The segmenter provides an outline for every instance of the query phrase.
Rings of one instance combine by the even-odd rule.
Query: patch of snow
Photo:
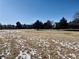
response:
[[[71,56],[76,59],[77,59],[75,54],[68,54]]]
[[[5,59],[5,57],[0,58],[3,59]]]
[[[57,51],[58,55],[64,59],[66,57],[59,52],[59,51]]]
[[[49,59],[51,59],[50,55],[48,54]]]
[[[41,55],[40,57],[39,55],[38,59],[42,59]]]
[[[37,51],[37,49],[31,48],[31,52],[29,52],[33,55],[35,55]]]
[[[20,54],[15,58],[18,59],[20,58],[21,59],[31,59],[31,54],[27,52],[27,50],[23,51],[20,51]]]

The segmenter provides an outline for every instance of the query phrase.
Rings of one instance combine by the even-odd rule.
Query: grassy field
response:
[[[38,30],[32,30],[34,29],[30,30],[29,29],[27,30],[0,30],[0,56],[3,56],[4,54],[5,59],[17,59],[17,57],[20,53],[20,52],[24,53],[22,52],[26,52],[26,49],[31,56],[31,59],[79,59],[79,32],[68,31],[64,31],[50,30],[42,30],[36,31]]]

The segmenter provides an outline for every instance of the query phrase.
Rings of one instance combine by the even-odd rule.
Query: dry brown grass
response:
[[[35,55],[31,54],[32,55],[32,59],[42,59],[40,58],[45,59],[79,59],[79,32],[62,31],[52,30],[47,30],[43,31],[45,30],[41,31],[43,30],[38,31],[31,29],[33,30],[29,30],[30,29],[26,30],[0,30],[0,54],[3,53],[4,53],[4,54],[6,58],[7,59],[15,59],[15,57],[20,53],[18,52],[22,50],[22,51],[27,50],[31,53],[33,49],[34,51],[33,50],[34,54]]]

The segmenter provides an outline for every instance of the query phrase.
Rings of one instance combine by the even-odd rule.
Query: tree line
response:
[[[18,21],[17,23],[16,21],[16,25],[10,25],[12,24],[4,25],[0,24],[0,29],[51,29],[52,28],[52,24],[50,20],[48,20],[48,21],[44,23],[38,20],[35,20],[37,21],[30,25],[24,24],[20,24],[22,23]]]
[[[76,12],[73,20],[69,22],[67,20],[65,17],[62,17],[59,22],[56,22],[52,23],[52,21],[48,20],[46,20],[48,21],[43,23],[42,21],[36,20],[37,21],[30,25],[24,24],[20,24],[22,23],[18,21],[17,23],[16,21],[16,25],[9,24],[7,25],[0,24],[0,29],[79,29],[79,11],[77,12]]]

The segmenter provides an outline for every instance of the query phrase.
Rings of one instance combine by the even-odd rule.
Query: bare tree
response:
[[[79,10],[75,13],[74,18],[74,19],[78,19],[79,21]]]

